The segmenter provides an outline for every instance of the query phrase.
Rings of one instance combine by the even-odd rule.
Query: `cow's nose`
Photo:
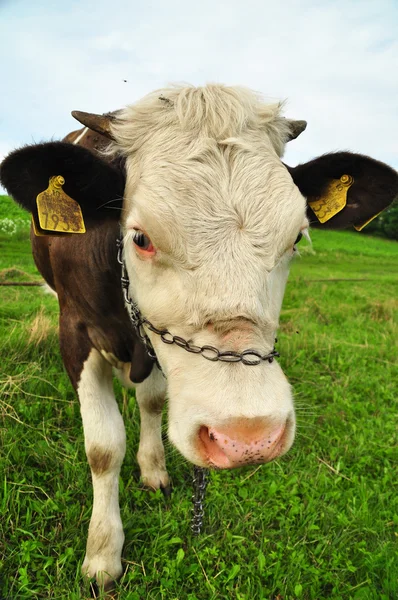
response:
[[[290,419],[277,422],[266,419],[248,419],[243,422],[220,428],[201,426],[199,430],[199,451],[202,458],[208,465],[220,468],[233,468],[249,464],[264,463],[269,462],[284,452],[290,424]]]

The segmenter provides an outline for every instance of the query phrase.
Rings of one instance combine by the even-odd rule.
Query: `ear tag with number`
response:
[[[36,202],[37,204],[38,222],[35,223],[35,230],[42,230],[65,234],[76,233],[85,233],[86,230],[81,209],[78,203],[66,194],[62,188],[65,182],[63,176],[55,176],[50,178],[48,188],[37,196]]]
[[[324,223],[328,221],[345,207],[347,202],[347,194],[348,190],[354,182],[353,177],[345,174],[341,176],[339,180],[332,179],[327,187],[325,193],[321,196],[308,201],[308,203],[314,213],[318,219],[320,223]]]

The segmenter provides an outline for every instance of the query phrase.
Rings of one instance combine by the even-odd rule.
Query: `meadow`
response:
[[[190,533],[192,468],[166,441],[166,457],[174,488],[171,499],[146,491],[139,482],[135,455],[138,445],[138,410],[133,394],[114,384],[127,428],[128,448],[121,475],[121,509],[126,538],[123,554],[124,573],[118,588],[121,600],[294,600],[299,599],[388,600],[398,598],[397,387],[398,243],[353,232],[312,232],[312,246],[303,240],[288,283],[278,337],[279,360],[295,390],[298,426],[296,443],[286,457],[268,465],[212,473],[206,499],[204,532],[196,539]],[[92,501],[90,475],[85,455],[78,403],[62,365],[58,348],[56,300],[39,287],[1,286],[0,323],[0,506],[0,597],[10,600],[41,599],[77,600],[90,597],[90,587],[80,576]],[[0,283],[41,281],[31,258],[27,217],[5,197],[0,198]]]

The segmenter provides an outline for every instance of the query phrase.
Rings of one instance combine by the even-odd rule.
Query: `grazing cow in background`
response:
[[[287,452],[295,436],[295,418],[291,389],[274,355],[273,348],[289,265],[301,236],[312,220],[325,227],[360,226],[394,200],[398,190],[398,174],[386,165],[365,156],[345,152],[328,154],[291,169],[281,161],[286,143],[305,129],[305,122],[287,120],[280,115],[280,105],[267,105],[256,95],[243,89],[211,85],[201,88],[174,88],[151,94],[133,106],[106,116],[75,113],[86,129],[69,135],[66,142],[53,142],[25,147],[10,154],[1,165],[1,181],[16,201],[29,210],[47,235],[32,235],[33,254],[39,270],[58,295],[60,308],[60,342],[63,361],[80,399],[86,451],[92,474],[94,501],[83,571],[108,587],[122,574],[121,555],[124,538],[118,503],[118,477],[125,450],[125,430],[112,388],[112,367],[126,385],[136,385],[141,418],[141,432],[138,456],[143,481],[153,488],[169,488],[161,435],[161,413],[166,393],[169,400],[169,439],[184,456],[195,465],[222,468],[267,462]],[[52,235],[41,221],[36,198],[56,175],[64,177],[64,192],[80,205],[87,230],[84,235]],[[146,342],[152,348],[158,360],[154,363],[132,325],[124,304],[116,241],[121,227],[123,240],[124,284]],[[60,216],[54,226],[64,219],[64,230],[71,230],[67,214]]]

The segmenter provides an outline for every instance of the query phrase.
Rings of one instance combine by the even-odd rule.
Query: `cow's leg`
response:
[[[92,348],[87,359],[84,363],[77,389],[80,402],[84,432],[86,453],[91,470],[93,486],[93,509],[89,528],[86,553],[82,568],[83,573],[91,577],[96,577],[98,583],[108,586],[122,574],[121,555],[124,538],[119,506],[118,491],[118,482],[120,469],[125,453],[125,431],[123,421],[115,399],[112,380],[112,367],[96,349]]]
[[[166,380],[157,367],[154,367],[149,377],[142,383],[136,385],[136,396],[140,411],[141,422],[140,433],[140,440],[137,458],[140,467],[142,480],[144,484],[154,489],[162,489],[167,496],[170,490],[170,480],[166,469],[164,449],[161,436],[162,414],[162,409],[164,404],[166,392]]]
[[[84,431],[86,453],[91,470],[93,489],[93,509],[90,523],[85,557],[82,568],[84,574],[96,578],[98,583],[108,587],[122,574],[121,555],[124,539],[124,535],[120,515],[118,493],[118,482],[120,469],[125,453],[125,431],[123,421],[114,396],[111,365],[93,346],[86,329],[75,315],[70,313],[61,306],[60,327],[60,341],[61,351],[66,369],[79,397]]]
[[[118,496],[118,481],[120,469],[125,453],[125,433],[123,421],[114,396],[112,378],[112,368],[108,361],[93,347],[84,326],[66,310],[61,310],[60,325],[60,345],[65,366],[79,397],[84,431],[86,453],[91,470],[93,486],[93,509],[89,529],[85,559],[82,568],[84,574],[96,578],[99,584],[109,587],[122,574],[121,555],[124,537],[120,515]]]

